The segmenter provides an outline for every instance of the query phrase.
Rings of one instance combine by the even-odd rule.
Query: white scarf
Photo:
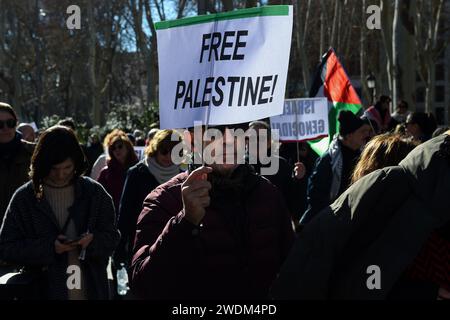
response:
[[[150,172],[160,184],[167,182],[169,180],[180,172],[179,166],[178,166],[174,164],[168,167],[164,167],[158,164],[154,157],[147,157],[144,161],[144,163],[148,168]]]

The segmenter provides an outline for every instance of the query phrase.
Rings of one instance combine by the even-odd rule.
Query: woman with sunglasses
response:
[[[181,137],[173,130],[159,130],[152,139],[150,143],[145,150],[145,158],[136,165],[129,169],[122,196],[119,209],[119,216],[118,227],[121,233],[121,241],[115,253],[115,263],[123,262],[128,266],[132,257],[132,252],[137,220],[142,208],[143,202],[147,195],[154,189],[161,184],[165,183],[173,177],[180,173],[180,168],[172,162],[171,154],[173,147],[181,141]],[[171,141],[174,134],[174,139]]]
[[[3,219],[7,206],[15,190],[28,180],[28,173],[34,145],[21,139],[21,134],[16,131],[18,120],[16,113],[10,105],[5,103],[0,102],[0,224]]]
[[[108,156],[107,165],[102,169],[98,180],[105,188],[108,193],[112,196],[116,211],[118,212],[120,199],[125,181],[127,170],[132,166],[138,162],[138,159],[135,152],[134,153],[133,145],[125,133],[121,130],[115,129],[105,137],[104,144],[105,149],[108,150]]]
[[[31,181],[20,187],[13,196],[7,210],[0,232],[0,259],[24,268],[36,282],[35,295],[29,298],[60,300],[110,299],[107,272],[109,258],[118,242],[120,235],[115,226],[115,214],[111,198],[99,184],[91,179],[82,176],[87,167],[87,161],[74,133],[70,128],[62,126],[54,126],[45,131],[40,138],[32,157],[30,175]]]

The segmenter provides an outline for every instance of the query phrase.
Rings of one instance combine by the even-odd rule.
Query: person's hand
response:
[[[212,172],[212,168],[203,166],[191,172],[182,185],[182,198],[183,202],[184,218],[195,225],[199,225],[205,214],[205,208],[209,206],[210,202],[209,191],[211,188],[211,183],[207,179],[207,174]]]
[[[84,249],[88,247],[87,246],[90,244],[94,237],[92,233],[87,233],[82,236],[84,237],[80,239],[77,244],[81,246],[83,250]]]
[[[442,287],[440,287],[438,293],[437,301],[438,300],[450,300],[450,292],[444,288]]]
[[[297,162],[296,164],[295,162],[294,173],[294,177],[299,180],[303,179],[306,173],[306,169],[305,165],[301,162]]]
[[[68,238],[64,235],[58,235],[58,236],[54,243],[55,247],[55,251],[57,254],[61,254],[65,252],[71,251],[77,249],[77,245],[78,246],[76,242],[73,242],[65,244],[64,243],[67,239]]]

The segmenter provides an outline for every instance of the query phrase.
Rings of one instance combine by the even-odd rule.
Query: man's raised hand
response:
[[[212,168],[203,166],[190,173],[188,177],[181,186],[182,191],[183,209],[185,214],[184,218],[195,225],[199,225],[205,214],[205,208],[209,206],[210,202],[209,190],[211,189],[211,183],[207,179],[207,174],[212,172]]]

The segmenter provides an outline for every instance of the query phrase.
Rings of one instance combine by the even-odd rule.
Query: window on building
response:
[[[425,100],[425,88],[423,87],[418,87],[416,90],[416,101],[419,102],[424,102]]]
[[[435,89],[435,102],[444,102],[445,100],[445,87],[443,86],[436,86]]]
[[[416,82],[418,82],[422,81],[422,80],[420,76],[419,72],[416,71]]]
[[[435,116],[437,125],[444,125],[445,119],[445,109],[442,107],[439,107],[435,108]]]
[[[441,81],[445,80],[445,68],[443,64],[438,64],[440,65],[436,65],[435,74],[435,80],[437,81]]]

